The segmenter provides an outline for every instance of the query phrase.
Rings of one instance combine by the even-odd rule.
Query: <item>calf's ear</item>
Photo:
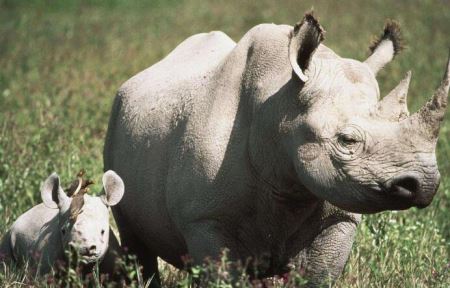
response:
[[[108,206],[113,206],[117,204],[122,199],[124,192],[124,184],[120,176],[118,176],[113,170],[109,170],[104,173],[102,180],[104,188],[105,194],[101,196],[103,203]]]
[[[45,181],[41,189],[41,197],[45,206],[53,209],[65,207],[69,200],[68,196],[66,194],[60,185],[60,178],[56,173],[52,173]]]

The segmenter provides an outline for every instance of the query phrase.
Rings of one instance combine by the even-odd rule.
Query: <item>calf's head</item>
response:
[[[92,196],[85,194],[87,187],[90,183],[85,181],[80,177],[74,184],[73,191],[67,191],[68,194],[61,188],[59,176],[55,173],[49,176],[44,183],[41,192],[41,196],[44,204],[50,208],[59,209],[58,220],[59,218],[59,231],[64,250],[70,246],[76,249],[83,260],[89,263],[100,260],[104,255],[108,248],[109,236],[109,212],[108,207],[115,205],[121,200],[124,192],[124,185],[122,179],[114,172],[110,170],[103,174],[103,179],[104,194],[99,196]]]
[[[406,209],[413,206],[422,207],[429,205],[438,188],[440,176],[436,161],[435,149],[440,126],[446,110],[450,79],[448,62],[443,80],[431,99],[416,113],[409,115],[406,100],[411,73],[407,73],[406,77],[386,96],[380,101],[378,84],[375,77],[378,71],[389,62],[400,49],[401,45],[398,24],[391,22],[387,23],[383,35],[371,48],[373,54],[363,62],[339,57],[331,50],[320,44],[323,32],[319,24],[311,15],[307,15],[301,23],[295,26],[291,34],[289,48],[289,56],[295,80],[299,88],[295,94],[298,104],[289,108],[283,121],[280,125],[284,138],[283,144],[294,163],[296,174],[304,186],[318,197],[346,210],[361,213],[372,213],[384,210],[395,210]]]

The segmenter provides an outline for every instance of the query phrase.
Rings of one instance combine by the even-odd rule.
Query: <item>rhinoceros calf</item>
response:
[[[405,102],[411,73],[391,92],[381,100],[376,74],[401,48],[399,25],[394,22],[387,22],[383,35],[371,48],[372,54],[363,62],[342,58],[322,44],[323,30],[314,17],[308,13],[301,22],[295,26],[264,24],[253,27],[237,44],[221,31],[195,35],[183,42],[164,59],[128,80],[118,91],[113,106],[104,151],[104,168],[118,170],[128,189],[120,204],[113,208],[123,244],[138,256],[147,277],[157,272],[156,257],[160,257],[178,267],[184,267],[180,256],[188,254],[199,264],[206,256],[217,256],[223,247],[228,247],[232,259],[260,258],[270,259],[264,275],[283,273],[288,266],[304,270],[312,286],[328,278],[334,279],[340,274],[347,260],[361,213],[406,209],[413,206],[422,207],[429,205],[438,188],[440,177],[436,162],[435,149],[440,125],[446,109],[449,84],[448,68],[443,82],[432,98],[416,113],[410,116]]]
[[[103,176],[103,183],[105,194],[98,197],[85,194],[87,186],[92,182],[83,180],[80,176],[69,189],[67,195],[61,187],[58,175],[54,173],[48,177],[44,183],[41,191],[42,203],[35,206],[20,216],[14,223],[3,239],[0,250],[0,255],[7,261],[13,261],[20,265],[28,262],[34,267],[38,267],[41,275],[49,272],[59,260],[64,260],[64,252],[70,245],[76,249],[84,262],[89,264],[103,259],[107,261],[114,261],[116,251],[107,250],[110,246],[114,249],[118,248],[117,240],[109,228],[109,213],[108,206],[116,205],[122,198],[124,191],[124,185],[122,179],[113,171],[107,171]],[[103,271],[107,273],[112,273],[113,263],[105,263]]]

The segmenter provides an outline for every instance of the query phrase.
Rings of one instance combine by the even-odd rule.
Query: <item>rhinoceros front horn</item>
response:
[[[437,89],[434,94],[431,98],[422,108],[409,118],[409,121],[414,122],[412,125],[419,125],[429,140],[436,140],[438,136],[439,132],[440,125],[444,117],[446,110],[448,102],[448,95],[450,84],[450,52],[449,57],[443,79],[440,85]]]
[[[300,79],[301,81],[306,82],[308,79],[304,72],[307,68],[314,52],[319,45],[323,38],[324,31],[316,19],[311,13],[307,13],[301,22],[296,24],[290,36],[289,45],[289,59],[292,67],[295,73]]]

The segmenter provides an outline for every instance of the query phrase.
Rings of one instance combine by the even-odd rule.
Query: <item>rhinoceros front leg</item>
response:
[[[306,279],[308,280],[307,287],[317,287],[326,284],[331,284],[340,276],[350,254],[356,231],[360,218],[358,214],[357,218],[347,221],[336,222],[323,229],[307,248],[304,249],[294,260],[292,264],[298,270],[304,270]]]
[[[193,264],[200,265],[208,258],[217,259],[219,258],[224,248],[228,248],[232,251],[235,250],[231,246],[232,242],[223,234],[223,229],[220,228],[220,224],[216,223],[216,221],[203,221],[201,222],[193,223],[187,227],[190,227],[185,230],[185,234],[189,257],[193,259]],[[233,254],[229,256],[233,258]]]

